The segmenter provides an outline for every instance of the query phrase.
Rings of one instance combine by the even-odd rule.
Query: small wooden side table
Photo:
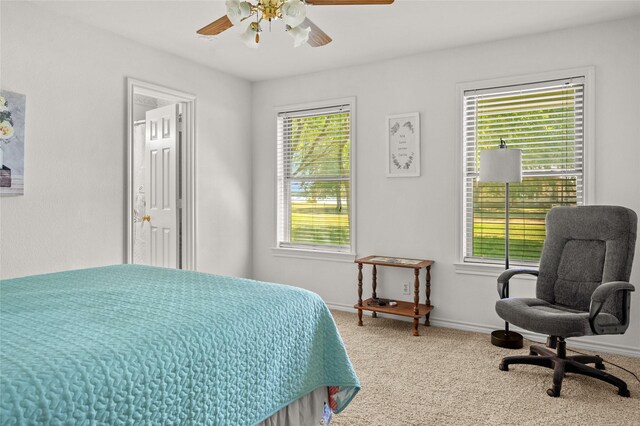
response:
[[[431,260],[399,258],[373,255],[354,260],[358,265],[358,302],[354,307],[358,312],[358,325],[363,327],[362,316],[364,310],[371,311],[374,318],[377,317],[377,312],[409,317],[413,317],[413,336],[419,336],[418,326],[420,317],[425,316],[425,326],[430,326],[429,317],[433,307],[430,302],[431,282],[431,265],[435,262]],[[377,298],[376,287],[377,289],[377,266],[381,266],[407,268],[413,269],[415,277],[414,284],[414,303],[409,302],[399,301],[397,306],[368,306],[368,304],[373,298]],[[362,287],[363,281],[362,269],[364,264],[372,265],[372,298],[362,301],[362,295],[363,289]],[[426,304],[419,304],[419,273],[422,268],[426,268]]]

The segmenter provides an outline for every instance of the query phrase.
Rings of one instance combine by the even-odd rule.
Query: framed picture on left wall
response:
[[[24,195],[24,164],[25,142],[25,121],[26,99],[25,95],[4,90],[0,90],[0,195],[4,196],[11,195]]]

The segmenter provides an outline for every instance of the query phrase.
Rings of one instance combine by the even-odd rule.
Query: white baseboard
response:
[[[574,338],[569,341],[569,347],[574,348],[603,353],[602,352],[634,357],[640,357],[640,349],[628,346],[606,343],[586,342]],[[431,316],[430,321],[431,326],[446,328],[489,334],[496,329],[496,327],[481,324],[451,320],[442,319]],[[536,342],[546,342],[547,336],[515,328],[527,339]],[[353,313],[355,313],[353,306],[344,304],[327,302],[326,305],[331,309]],[[378,313],[379,316],[392,318],[407,321],[411,321],[411,319],[397,316],[390,316]],[[370,316],[370,312],[365,310],[365,314]]]

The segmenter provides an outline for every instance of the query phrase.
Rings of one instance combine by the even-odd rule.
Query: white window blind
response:
[[[583,201],[584,127],[584,77],[513,86],[464,91],[463,132],[464,155],[463,188],[463,231],[464,261],[501,263],[504,259],[505,217],[505,187],[504,183],[478,182],[480,150],[497,149],[502,137],[510,148],[522,149],[523,183],[510,183],[509,258],[519,264],[538,263],[545,236],[545,215],[552,207],[563,205],[581,205]]]
[[[319,108],[281,112],[277,118],[277,222],[277,247],[325,251],[350,252],[352,244],[351,149],[351,104],[340,104]]]

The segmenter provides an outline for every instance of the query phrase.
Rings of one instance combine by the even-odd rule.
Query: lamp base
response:
[[[510,349],[519,349],[523,347],[523,336],[517,332],[511,331],[500,330],[496,330],[491,333],[491,343],[495,346]]]

